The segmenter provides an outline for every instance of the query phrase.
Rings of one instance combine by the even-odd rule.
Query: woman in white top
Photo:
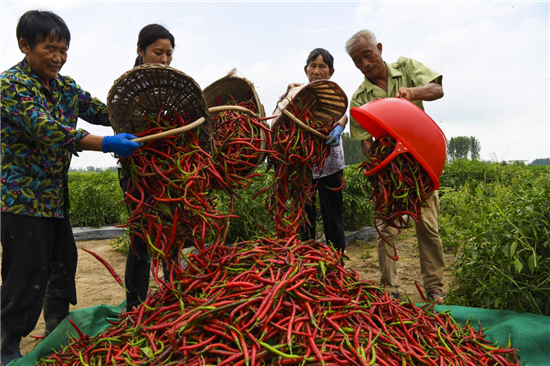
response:
[[[343,183],[344,153],[340,136],[349,120],[345,114],[336,124],[326,142],[332,149],[322,168],[313,173],[313,180],[317,185],[317,190],[319,194],[320,204],[326,242],[332,244],[334,248],[343,252],[345,248],[345,239],[343,219],[343,194],[342,190],[335,191],[331,189],[340,187]],[[328,51],[322,48],[315,48],[308,56],[304,70],[309,82],[324,79],[330,79],[334,73],[334,58]],[[302,234],[302,240],[315,239],[316,215],[315,196],[312,205],[306,205],[305,209],[310,223]],[[301,84],[290,84],[289,89],[295,87]]]

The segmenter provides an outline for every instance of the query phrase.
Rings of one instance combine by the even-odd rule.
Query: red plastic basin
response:
[[[440,188],[439,179],[443,171],[446,159],[446,139],[444,133],[434,121],[423,111],[413,103],[403,98],[383,98],[368,103],[360,107],[353,107],[350,112],[357,122],[376,139],[383,135],[388,134],[397,140],[395,150],[379,165],[365,174],[369,176],[377,173],[393,160],[399,154],[410,152],[426,171],[434,183],[434,190]]]

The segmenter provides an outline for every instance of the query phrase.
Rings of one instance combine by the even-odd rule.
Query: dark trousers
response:
[[[343,177],[343,170],[342,170],[331,175],[313,180],[317,185],[317,190],[319,194],[321,213],[322,217],[326,242],[332,244],[334,248],[344,252],[345,246],[345,239],[343,219],[343,197],[342,190],[336,191],[331,190],[330,188],[337,188],[341,186]],[[305,206],[305,211],[310,222],[307,226],[305,231],[302,235],[302,239],[315,239],[316,215],[315,195],[312,204]]]
[[[146,299],[148,291],[150,274],[150,266],[151,266],[149,254],[147,249],[147,245],[139,236],[134,236],[127,256],[125,274],[125,284],[128,290],[126,297],[127,303],[126,308],[129,310],[138,305]]]
[[[27,336],[35,327],[42,311],[45,295],[65,300],[75,305],[77,301],[75,279],[78,255],[68,214],[66,211],[64,218],[47,218],[5,213],[1,213],[1,242],[3,250],[2,256],[1,317],[1,324],[21,336]]]
[[[137,235],[130,234],[132,238],[126,261],[125,276],[125,284],[128,291],[126,294],[126,307],[129,311],[135,306],[137,306],[146,299],[149,287],[150,269],[151,265],[148,251],[147,244],[142,238]],[[128,173],[124,176],[123,170],[119,169],[120,185],[125,196],[128,187],[129,177]],[[130,213],[133,209],[131,205],[126,207]],[[147,200],[148,196],[144,198]]]

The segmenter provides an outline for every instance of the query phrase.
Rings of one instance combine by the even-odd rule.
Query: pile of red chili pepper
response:
[[[216,113],[213,123],[214,137],[216,151],[213,157],[219,174],[225,177],[227,183],[231,188],[240,187],[248,187],[251,178],[258,175],[252,173],[269,151],[266,147],[271,146],[271,130],[260,122],[266,118],[258,118],[246,112],[235,110],[228,110]],[[238,102],[232,97],[230,106],[242,107],[254,112],[259,111],[253,100]]]
[[[304,130],[289,118],[281,118],[273,128],[273,149],[276,153],[269,157],[274,169],[273,183],[259,194],[267,191],[271,191],[266,200],[267,210],[273,215],[278,237],[283,238],[290,237],[303,229],[307,216],[304,211],[305,204],[311,204],[315,192],[315,185],[312,179],[312,172],[321,170],[324,163],[330,152],[330,147],[320,138]],[[323,122],[315,119],[310,111],[306,108],[302,108],[291,102],[287,109],[295,116],[305,124],[323,134],[328,135],[333,126],[333,120]]]
[[[384,225],[395,227],[400,230],[411,226],[411,220],[416,222],[421,218],[422,210],[434,189],[433,181],[425,170],[411,154],[407,152],[396,156],[391,162],[376,174],[367,176],[367,183],[372,187],[373,191],[371,198],[375,204],[375,222],[380,222]],[[359,165],[359,169],[363,169],[366,172],[373,170],[395,150],[396,140],[387,133],[373,142],[366,161]],[[392,245],[380,231],[380,225],[376,223],[375,227],[379,235],[388,245]],[[394,260],[398,259],[395,246],[393,246],[394,254],[389,256]]]
[[[66,365],[267,365],[443,365],[516,365],[515,350],[494,347],[485,340],[481,329],[477,331],[469,325],[461,327],[447,314],[438,314],[428,305],[418,307],[409,302],[397,303],[376,285],[367,281],[360,281],[358,273],[340,266],[339,255],[331,247],[315,241],[302,242],[294,236],[286,239],[264,239],[227,246],[217,245],[190,257],[190,267],[171,287],[152,294],[142,306],[126,314],[102,333],[92,337],[81,335],[55,354],[41,360],[42,365],[53,362]]]

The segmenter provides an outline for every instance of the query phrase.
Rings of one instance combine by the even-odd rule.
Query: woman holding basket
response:
[[[345,248],[345,239],[343,219],[343,190],[332,190],[341,186],[343,181],[344,155],[342,144],[340,137],[348,121],[348,116],[343,116],[340,120],[336,121],[336,125],[331,132],[326,143],[331,147],[330,154],[321,169],[314,171],[312,178],[315,183],[319,194],[320,204],[326,242],[332,244],[335,249],[344,252]],[[322,48],[316,48],[309,53],[304,70],[309,82],[325,79],[330,79],[334,73],[334,58],[328,51]],[[314,239],[316,232],[316,206],[315,197],[311,205],[306,205],[305,210],[309,222],[302,235],[302,240]],[[288,86],[288,95],[303,85],[298,83],[293,83]]]
[[[127,289],[126,298],[126,308],[129,312],[133,307],[137,306],[146,299],[148,291],[151,265],[147,244],[142,238],[137,235],[131,235],[131,244],[128,252],[125,273],[125,284]],[[150,24],[141,29],[139,34],[137,46],[137,51],[138,55],[135,61],[135,66],[156,63],[166,65],[170,65],[172,58],[175,42],[174,36],[163,26],[156,24]],[[127,167],[120,167],[119,172],[120,184],[125,196],[127,191],[132,192],[129,172]]]

